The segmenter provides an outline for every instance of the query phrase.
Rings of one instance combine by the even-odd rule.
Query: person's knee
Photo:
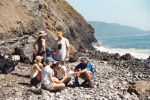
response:
[[[62,88],[65,88],[65,84],[63,82],[62,84]]]
[[[91,80],[91,73],[88,71],[85,72],[86,78],[86,80]]]

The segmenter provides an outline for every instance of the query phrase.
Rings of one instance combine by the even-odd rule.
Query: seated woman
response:
[[[56,62],[58,63],[54,64],[54,76],[60,80],[58,81],[66,84],[64,85],[67,85],[71,79],[71,77],[67,77],[66,69],[67,68],[60,63],[62,62]]]
[[[30,74],[31,80],[30,81],[31,85],[36,85],[40,83],[41,81],[41,74],[43,66],[43,64],[41,62],[43,58],[42,56],[37,56],[35,61],[33,62],[35,62],[31,68],[30,70]]]
[[[54,78],[53,77],[53,72],[51,68],[52,65],[54,61],[53,58],[49,57],[47,57],[45,61],[45,64],[46,66],[42,68],[42,79],[41,84],[42,82],[41,87],[42,89],[49,90],[49,91],[60,90],[64,88],[65,86],[65,84],[63,83],[55,82]]]

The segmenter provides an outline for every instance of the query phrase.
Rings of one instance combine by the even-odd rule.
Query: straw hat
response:
[[[39,36],[43,36],[48,35],[43,31],[39,31],[38,35],[39,33]]]

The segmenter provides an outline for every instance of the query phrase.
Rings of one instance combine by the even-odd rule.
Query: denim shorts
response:
[[[32,85],[36,85],[40,83],[42,81],[40,81],[35,77],[30,80],[31,84]]]
[[[85,73],[81,73],[79,76],[80,78],[85,79],[86,79],[86,77]],[[92,79],[92,72],[90,71],[87,72],[90,73]]]
[[[52,84],[41,84],[41,88],[45,90],[51,91],[53,88]]]

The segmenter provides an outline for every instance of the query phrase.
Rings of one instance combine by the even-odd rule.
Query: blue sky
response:
[[[85,20],[90,21],[98,21],[110,23],[117,23],[122,25],[126,25],[136,27],[145,30],[150,30],[150,0],[65,0],[79,12],[85,19]]]

